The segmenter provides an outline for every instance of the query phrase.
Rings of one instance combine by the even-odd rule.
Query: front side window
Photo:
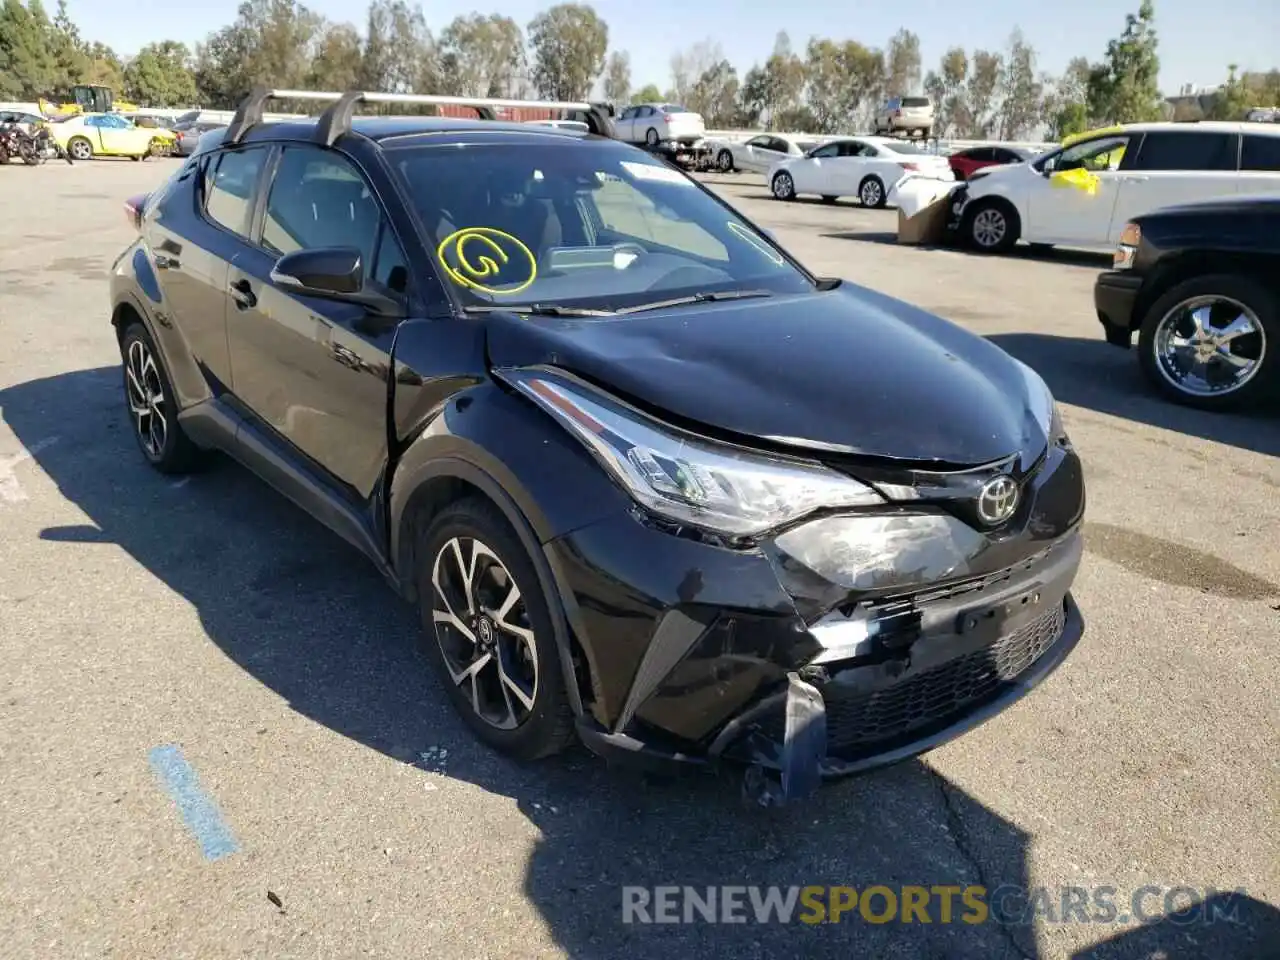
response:
[[[205,184],[205,212],[210,219],[229,230],[247,238],[250,233],[254,200],[266,153],[265,148],[248,148],[223,152],[210,159]]]
[[[285,254],[304,249],[343,247],[358,247],[365,265],[373,264],[381,215],[380,208],[362,176],[349,161],[335,152],[307,145],[285,147],[275,174],[268,197],[263,225],[262,244],[278,254]]]
[[[1061,172],[1074,169],[1082,169],[1090,171],[1112,171],[1119,168],[1129,142],[1129,136],[1120,135],[1092,139],[1080,142],[1048,156],[1041,161],[1040,169],[1046,172]]]
[[[1231,134],[1188,131],[1157,131],[1146,133],[1135,159],[1134,169],[1146,171],[1234,171],[1236,167],[1236,137]]]
[[[464,304],[565,303],[597,309],[618,309],[687,294],[747,288],[779,292],[803,292],[812,282],[761,235],[683,173],[645,154],[616,143],[547,143],[512,145],[491,143],[439,146],[410,145],[387,148],[387,153],[425,228],[441,275]]]

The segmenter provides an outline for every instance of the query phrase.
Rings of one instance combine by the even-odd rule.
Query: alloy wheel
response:
[[[859,193],[860,202],[867,207],[875,207],[879,205],[882,199],[883,193],[880,183],[876,180],[869,180],[862,184]]]
[[[721,172],[730,172],[733,168],[733,160],[730,151],[721,151],[718,157],[718,166]]]
[[[779,199],[786,200],[791,198],[794,194],[794,185],[791,176],[784,172],[775,176],[772,183],[772,191],[774,196]]]
[[[157,462],[163,455],[168,437],[168,422],[163,388],[158,366],[151,350],[142,340],[136,339],[129,343],[125,364],[127,400],[138,440],[149,459]]]
[[[989,207],[978,212],[975,216],[972,223],[972,236],[975,243],[980,247],[989,249],[998,246],[1004,239],[1008,230],[1007,218],[1003,212],[994,207]]]
[[[92,149],[90,144],[86,141],[82,139],[78,139],[71,142],[69,151],[74,159],[83,161],[90,159],[92,155]]]
[[[532,713],[537,698],[539,681],[536,639],[520,589],[502,560],[479,539],[455,536],[444,543],[434,559],[432,569],[433,604],[432,615],[437,642],[452,682],[463,690],[476,716],[497,729],[510,730],[520,726]]]
[[[1236,392],[1253,379],[1262,365],[1267,349],[1266,333],[1256,313],[1244,303],[1226,296],[1205,295],[1191,298],[1176,305],[1166,313],[1157,326],[1152,344],[1157,368],[1165,379],[1180,392],[1198,397],[1223,396]]]

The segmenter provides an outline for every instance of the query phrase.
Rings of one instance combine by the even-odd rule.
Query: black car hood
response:
[[[490,314],[489,360],[497,369],[544,364],[570,371],[640,405],[715,432],[820,452],[958,466],[986,464],[1019,452],[1028,466],[1048,441],[1032,410],[1028,384],[1016,361],[996,346],[939,317],[870,290],[845,283],[834,291],[684,307],[617,318],[586,319]]]

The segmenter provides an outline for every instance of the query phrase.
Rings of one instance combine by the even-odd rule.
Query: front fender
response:
[[[536,548],[564,534],[628,508],[630,500],[577,441],[542,411],[487,379],[452,396],[425,426],[400,457],[391,478],[389,497],[389,524],[391,553],[398,578],[409,597],[413,595],[416,562],[412,552],[417,531],[460,487],[474,487],[501,507],[516,528],[527,527]]]

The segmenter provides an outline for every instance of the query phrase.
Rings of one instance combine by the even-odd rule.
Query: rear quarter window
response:
[[[1247,171],[1280,172],[1280,136],[1264,135],[1244,135],[1240,161],[1240,170]]]

